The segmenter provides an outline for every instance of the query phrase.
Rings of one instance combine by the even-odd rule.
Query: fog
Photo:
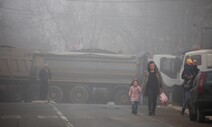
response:
[[[0,5],[0,45],[9,45],[9,46],[25,48],[36,49],[44,51],[70,51],[85,48],[97,48],[111,50],[111,51],[135,54],[142,52],[148,52],[151,54],[164,53],[175,54],[179,54],[188,50],[203,48],[211,48],[212,9],[212,0],[1,0]]]

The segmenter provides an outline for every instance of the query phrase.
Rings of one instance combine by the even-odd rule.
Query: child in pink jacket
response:
[[[133,114],[137,114],[138,110],[138,107],[139,103],[142,90],[142,89],[139,84],[138,80],[134,80],[131,85],[129,92],[129,95],[132,106],[132,112]]]

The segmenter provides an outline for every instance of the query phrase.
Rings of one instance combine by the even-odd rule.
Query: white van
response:
[[[157,54],[153,56],[153,60],[159,69],[163,78],[164,82],[167,85],[165,86],[171,87],[175,85],[179,84],[179,73],[181,68],[181,64],[180,60],[177,56],[165,54]]]
[[[194,59],[196,59],[198,67],[200,70],[204,70],[211,69],[212,67],[212,49],[204,49],[200,50],[192,51],[185,53],[182,66],[180,71],[180,75],[181,75],[184,68],[184,65],[187,59],[190,58],[193,60]],[[181,82],[182,84],[182,80],[181,78]]]

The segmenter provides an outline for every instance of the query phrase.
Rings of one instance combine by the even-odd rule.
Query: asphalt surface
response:
[[[131,105],[114,105],[112,102],[106,105],[96,104],[60,104],[45,102],[41,102],[37,102],[29,103],[0,103],[0,127],[142,127],[191,127],[189,126],[196,127],[211,127],[212,123],[210,119],[204,123],[193,122],[189,120],[187,113],[183,117],[180,113],[180,107],[178,110],[175,106],[170,105],[166,107],[162,107],[158,106],[156,110],[156,116],[148,116],[147,106],[145,105],[140,106],[138,115],[131,114]]]

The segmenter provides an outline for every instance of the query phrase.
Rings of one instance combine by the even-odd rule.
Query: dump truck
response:
[[[33,83],[34,81],[34,89],[38,81],[38,75],[44,63],[47,63],[52,73],[52,77],[48,93],[48,99],[58,102],[66,101],[73,103],[85,103],[94,102],[109,101],[113,101],[117,104],[129,104],[129,99],[128,94],[129,87],[133,79],[139,79],[142,74],[143,66],[147,60],[146,59],[145,55],[137,57],[137,56],[123,54],[119,54],[83,52],[67,52],[63,53],[36,53],[33,55],[31,76],[30,78]]]
[[[23,49],[19,49],[11,47],[6,46],[2,46],[1,48],[0,46],[0,101],[13,101],[17,102],[22,100],[23,99],[23,95],[28,87],[30,83],[29,77],[31,69],[32,57],[33,53],[31,50]]]
[[[128,90],[132,80],[136,79],[142,82],[142,75],[147,66],[149,59],[148,53],[140,53],[139,55],[121,54],[103,50],[86,50],[67,52],[42,52],[34,50],[14,48],[10,47],[0,47],[0,101],[14,101],[19,102],[23,100],[28,101],[39,99],[40,83],[39,76],[39,71],[41,70],[45,63],[47,63],[52,73],[52,78],[50,82],[49,90],[47,95],[48,99],[56,102],[79,103],[104,103],[109,101],[113,101],[117,104],[129,104]],[[178,84],[176,79],[179,79],[177,75],[177,71],[176,57],[171,55],[163,54],[155,54],[151,60],[155,61],[156,64],[161,72],[165,85],[170,88]]]
[[[15,48],[1,47],[0,54],[1,54],[0,59],[1,68],[0,71],[0,91],[5,91],[1,93],[7,93],[3,96],[8,96],[14,100],[19,101],[23,99],[29,101],[33,100],[38,99],[39,93],[40,84],[38,76],[40,71],[45,63],[47,63],[52,73],[52,76],[47,97],[50,100],[57,102],[84,103],[92,103],[105,101],[113,101],[117,104],[129,104],[128,90],[132,80],[141,78],[143,70],[147,64],[147,58],[145,54],[140,56],[113,53],[78,51],[79,52],[50,53],[35,52],[30,50],[19,49]]]

